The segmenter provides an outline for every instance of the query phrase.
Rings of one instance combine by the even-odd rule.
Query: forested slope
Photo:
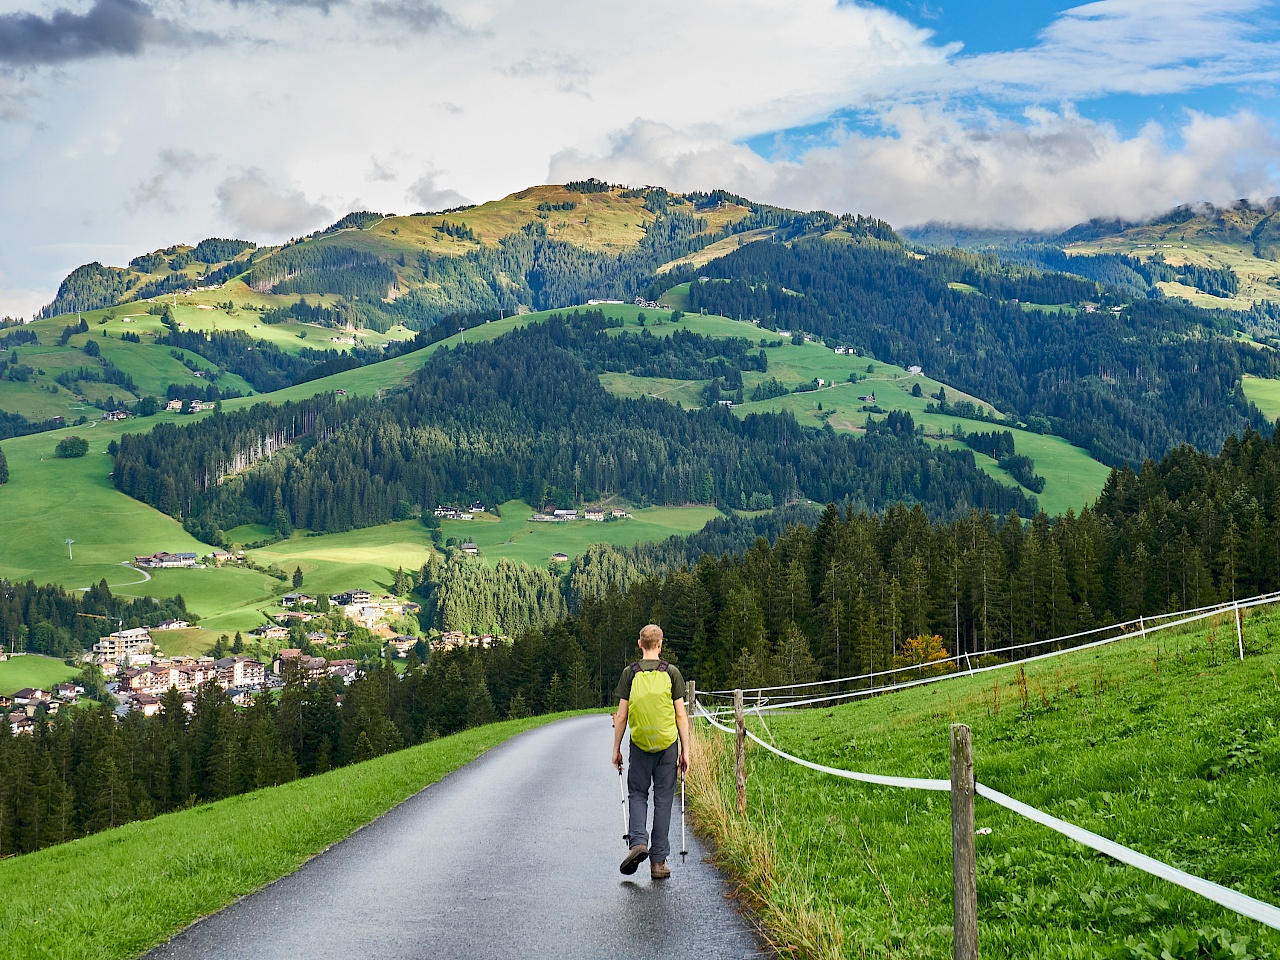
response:
[[[937,451],[916,438],[909,414],[869,424],[865,439],[799,426],[791,415],[753,415],[741,421],[722,408],[688,411],[662,401],[620,399],[606,392],[582,358],[596,342],[616,353],[627,350],[600,331],[576,334],[562,321],[547,321],[486,344],[470,344],[433,354],[409,387],[379,400],[320,396],[298,404],[262,405],[185,427],[161,424],[148,434],[124,436],[113,472],[116,488],[179,518],[212,542],[225,530],[245,521],[331,532],[379,523],[445,502],[524,500],[532,504],[577,503],[615,495],[634,503],[716,503],[737,507],[762,494],[779,504],[801,497],[825,501],[849,501],[876,510],[901,500],[924,503],[934,515],[947,516],[976,507],[994,510],[1031,509],[1023,495],[990,479],[977,468],[970,452]],[[697,340],[686,338],[666,342],[675,351],[693,350]],[[658,338],[638,338],[636,363]]]
[[[996,259],[953,251],[932,253],[920,260],[903,248],[884,244],[837,245],[813,239],[789,244],[753,243],[704,267],[704,273],[730,282],[694,283],[689,293],[691,307],[781,328],[798,329],[864,346],[877,358],[902,365],[919,364],[929,373],[1028,421],[1037,421],[1111,466],[1161,455],[1182,442],[1214,450],[1233,432],[1267,425],[1239,390],[1242,375],[1280,376],[1280,354],[1229,339],[1239,319],[1233,315],[1202,310],[1171,300],[1134,300],[1114,312],[1105,306],[1119,301],[1091,282],[1069,276],[1003,267]],[[1101,309],[1026,310],[1023,303],[1064,304],[1087,299],[1103,304]],[[987,296],[952,287],[961,283]]]

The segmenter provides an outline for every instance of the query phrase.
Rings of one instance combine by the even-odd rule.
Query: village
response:
[[[165,696],[174,690],[181,694],[185,711],[193,713],[197,692],[204,683],[222,687],[237,706],[247,706],[254,696],[282,688],[290,675],[307,683],[328,681],[346,686],[362,675],[359,659],[333,658],[319,653],[336,653],[347,647],[347,632],[314,630],[303,634],[305,646],[275,647],[300,635],[294,624],[311,624],[336,611],[353,625],[369,631],[380,644],[385,655],[403,659],[416,652],[419,656],[465,648],[489,649],[509,639],[498,634],[434,633],[426,638],[396,633],[389,621],[420,612],[418,603],[356,589],[323,598],[295,591],[279,597],[280,610],[269,613],[271,622],[250,630],[246,636],[257,643],[256,651],[276,651],[268,656],[237,653],[224,656],[165,656],[155,634],[192,628],[185,620],[168,620],[154,626],[120,629],[98,639],[84,659],[100,668],[109,694],[115,697],[117,718],[136,712],[148,717],[163,713]],[[26,688],[0,699],[0,708],[13,734],[32,734],[41,716],[55,716],[60,710],[78,705],[86,690],[80,683],[68,681],[48,689]],[[194,566],[195,555],[160,553],[135,559],[136,565],[156,568]]]

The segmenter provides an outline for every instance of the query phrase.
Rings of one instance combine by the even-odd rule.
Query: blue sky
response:
[[[878,4],[823,0],[400,0],[0,0],[0,315],[30,315],[74,265],[94,260],[118,265],[149,249],[221,235],[272,243],[314,230],[357,208],[404,213],[499,197],[533,184],[588,176],[682,190],[724,188],[771,203],[878,215],[901,227],[927,220],[1033,229],[1064,227],[1093,216],[1142,217],[1191,201],[1227,202],[1280,195],[1280,0],[1097,0],[1088,4],[891,0]]]

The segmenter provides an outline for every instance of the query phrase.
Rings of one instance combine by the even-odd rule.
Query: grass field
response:
[[[562,714],[484,726],[321,775],[129,825],[0,863],[0,882],[7,892],[0,904],[0,960],[46,957],[62,960],[125,960],[138,956],[200,918],[286,874],[415,793],[517,733],[567,715]]]
[[[1271,903],[1280,903],[1280,868],[1273,845],[1280,818],[1280,614],[1271,611],[1245,621],[1246,661],[1237,661],[1230,617],[1210,630],[1161,635],[1027,665],[1024,680],[1016,666],[847,705],[768,717],[768,734],[787,752],[834,767],[910,777],[948,778],[948,726],[959,721],[972,727],[977,778],[992,788],[1168,863]],[[710,763],[696,783],[694,810],[718,842],[723,862],[745,882],[777,939],[801,957],[890,956],[940,958],[951,956],[950,816],[948,795],[860,784],[805,770],[751,746],[748,756],[748,813],[740,819],[732,809],[731,738],[707,729]],[[1189,892],[1116,863],[980,798],[975,820],[992,833],[978,838],[978,904],[983,956],[1029,958],[1245,957],[1247,953],[1161,946],[1171,930],[1226,929],[1229,939],[1253,938],[1257,957],[1280,951],[1280,934],[1237,916]]]
[[[11,658],[4,662],[0,662],[0,695],[11,695],[17,691],[28,687],[48,690],[57,684],[75,677],[78,672],[73,668],[69,667],[62,661],[47,657],[28,654]]]
[[[1267,379],[1245,376],[1242,381],[1243,389],[1247,398],[1271,421],[1280,420],[1280,380]]]
[[[475,542],[480,549],[480,556],[492,562],[501,556],[523,561],[533,566],[546,567],[553,553],[562,552],[573,558],[594,543],[609,543],[621,546],[663,540],[672,535],[696,532],[720,513],[715,508],[700,506],[676,507],[654,507],[632,510],[633,519],[607,522],[579,521],[564,523],[535,523],[527,521],[533,511],[519,500],[501,505],[502,518],[470,521],[442,521],[442,531],[445,536]]]
[[[1255,300],[1280,301],[1280,264],[1253,256],[1252,249],[1216,238],[1196,235],[1201,231],[1213,229],[1212,223],[1197,217],[1186,224],[1171,224],[1140,227],[1117,236],[1066,247],[1067,254],[1113,253],[1126,255],[1145,260],[1160,252],[1171,265],[1193,264],[1213,268],[1229,267],[1238,277],[1239,289],[1235,297],[1221,299],[1180,283],[1157,283],[1168,295],[1184,297],[1196,306],[1211,309],[1248,310]]]

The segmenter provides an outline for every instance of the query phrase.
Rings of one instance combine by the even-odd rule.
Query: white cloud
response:
[[[994,96],[1049,95],[1056,101],[1118,93],[1146,95],[1180,93],[1219,83],[1259,83],[1280,80],[1280,49],[1275,42],[1270,0],[1098,0],[1062,12],[1040,35],[1038,44],[1027,49],[955,58],[943,83],[959,93],[979,91]]]
[[[1262,199],[1280,192],[1280,183],[1268,160],[1280,151],[1280,137],[1274,125],[1248,113],[1222,119],[1192,113],[1177,132],[1151,124],[1127,139],[1110,126],[1085,119],[1073,111],[1030,110],[1021,123],[984,115],[962,120],[937,108],[902,107],[885,114],[890,131],[881,136],[849,135],[837,146],[810,150],[800,161],[768,161],[708,129],[686,135],[662,124],[638,121],[616,137],[609,152],[598,157],[570,151],[552,158],[551,180],[592,175],[618,182],[665,184],[677,189],[723,187],[748,196],[790,206],[875,214],[901,226],[935,219],[1033,229],[1062,228],[1099,215],[1139,218],[1197,199],[1224,204],[1243,197]]]
[[[332,219],[332,212],[325,206],[309,201],[302,191],[290,188],[281,188],[270,182],[262,171],[255,168],[238,175],[228,177],[216,188],[220,214],[229,224],[256,235],[266,234],[274,238],[307,232]]]
[[[421,177],[409,187],[408,196],[423,211],[436,211],[464,205],[470,202],[467,198],[455,190],[437,185],[438,173],[430,172]]]

